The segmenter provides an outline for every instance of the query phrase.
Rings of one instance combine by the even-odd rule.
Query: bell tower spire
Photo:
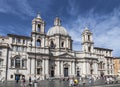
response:
[[[40,13],[39,11],[36,18],[40,18],[41,19]]]
[[[44,26],[45,28],[45,24],[40,15],[40,12],[39,12],[36,17],[36,19],[35,17],[32,21],[32,32],[34,32],[44,34],[45,33]]]

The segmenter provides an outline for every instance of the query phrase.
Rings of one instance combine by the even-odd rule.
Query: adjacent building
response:
[[[95,76],[114,75],[113,59],[112,52],[114,50],[98,47],[94,47],[93,33],[86,27],[82,33],[81,35],[82,39],[82,43],[81,44],[82,50],[80,51],[74,51],[72,48],[72,43],[73,41],[71,37],[65,28],[62,26],[61,21],[57,16],[55,19],[53,25],[48,31],[49,32],[45,33],[45,23],[43,19],[41,17],[38,13],[37,17],[32,20],[32,27],[31,36],[24,36],[13,34],[7,34],[7,36],[0,36],[0,75],[6,79],[7,80],[15,80],[16,76],[22,77],[23,75],[27,80],[31,75],[32,79],[33,77],[41,79],[45,79],[51,77],[60,78],[67,77],[84,76],[82,77],[89,76]]]
[[[113,62],[114,60],[114,75],[117,75],[115,76],[120,75],[120,57],[114,57]]]

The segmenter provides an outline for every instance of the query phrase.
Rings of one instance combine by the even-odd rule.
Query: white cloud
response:
[[[93,32],[93,36],[95,44],[94,45],[98,47],[109,48],[107,49],[112,49],[114,50],[113,53],[114,56],[120,56],[119,52],[120,52],[119,44],[120,42],[120,23],[119,25],[120,21],[120,9],[118,8],[119,9],[114,9],[114,11],[107,15],[103,15],[95,14],[93,13],[93,9],[88,12],[87,15],[88,13],[87,17],[81,17],[80,14],[76,21],[70,21],[67,26],[66,24],[69,33],[72,37],[75,43],[81,43],[81,34],[83,30],[86,25],[89,26],[90,30]],[[81,44],[79,44],[79,46],[75,44],[74,45],[74,49],[77,50],[78,50],[78,46],[81,50]]]
[[[26,15],[29,16],[34,16],[35,14],[31,6],[29,5],[27,0],[17,0],[11,1],[1,0],[0,3],[0,13],[8,13],[6,14],[11,13],[17,15],[21,17],[26,16]]]

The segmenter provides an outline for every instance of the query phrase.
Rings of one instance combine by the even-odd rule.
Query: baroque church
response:
[[[113,69],[114,71],[113,62],[112,49],[108,49],[99,47],[94,47],[93,33],[87,28],[85,28],[81,35],[82,39],[81,45],[82,49],[81,51],[74,51],[72,48],[72,43],[73,41],[71,37],[65,28],[62,26],[60,18],[56,17],[54,20],[53,26],[49,29],[47,33],[45,33],[45,23],[43,19],[41,17],[39,13],[32,21],[32,29],[31,36],[24,36],[13,34],[7,34],[7,36],[0,36],[0,77],[4,77],[6,81],[7,80],[15,80],[16,76],[22,77],[23,75],[27,80],[30,76],[32,78],[34,77],[38,79],[47,79],[51,77],[58,78],[70,77],[83,76],[81,77],[90,76],[97,76],[95,77],[107,75],[112,75],[114,74]]]

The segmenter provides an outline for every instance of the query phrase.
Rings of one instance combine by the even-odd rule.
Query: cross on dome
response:
[[[60,18],[56,17],[54,21],[54,26],[61,26],[61,22]]]

